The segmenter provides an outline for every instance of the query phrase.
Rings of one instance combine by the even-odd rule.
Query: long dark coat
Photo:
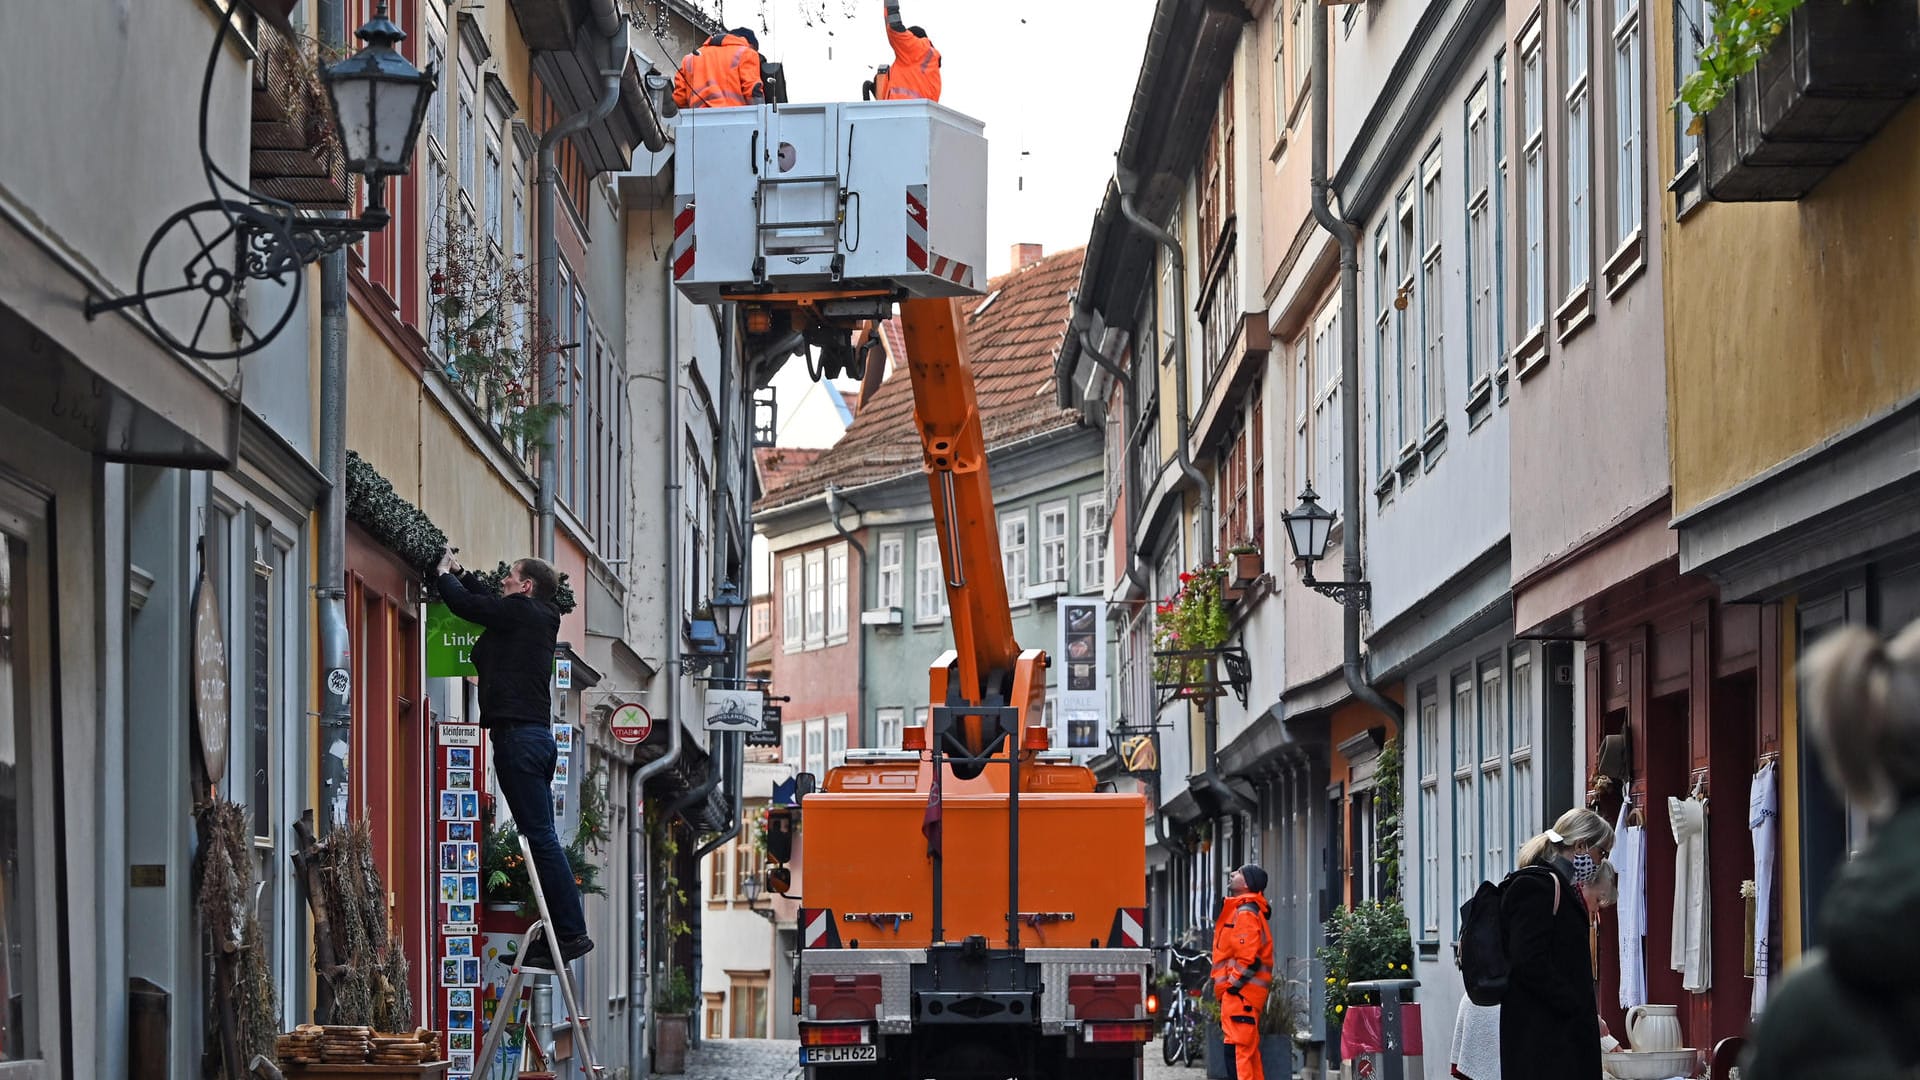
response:
[[[1503,1080],[1601,1080],[1601,1065],[1598,1019],[1589,948],[1587,911],[1562,859],[1549,866],[1553,877],[1534,869],[1514,874],[1503,890],[1501,901],[1511,967],[1510,982],[1500,1007],[1501,1064]],[[1559,884],[1558,912],[1554,912],[1554,878]]]

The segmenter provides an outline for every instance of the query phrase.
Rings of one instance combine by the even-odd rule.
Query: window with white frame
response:
[[[878,564],[876,582],[876,606],[882,609],[901,607],[903,598],[903,555],[904,541],[901,533],[882,534],[878,544]]]
[[[827,722],[827,764],[829,768],[836,768],[845,764],[848,747],[848,720],[844,715],[829,718]]]
[[[1316,379],[1312,421],[1315,488],[1323,507],[1340,516],[1343,510],[1343,490],[1341,474],[1342,447],[1340,429],[1339,306],[1337,296],[1318,315],[1314,333],[1315,375]]]
[[[1517,855],[1517,845],[1545,828],[1536,765],[1536,700],[1532,654],[1528,645],[1518,643],[1510,650],[1508,683],[1509,713],[1507,725],[1509,784],[1511,791],[1511,840]]]
[[[1562,272],[1566,295],[1572,295],[1590,280],[1592,195],[1591,186],[1592,111],[1589,37],[1590,10],[1586,0],[1567,0],[1563,8],[1563,69],[1565,73],[1564,116],[1566,143],[1563,159],[1565,194],[1563,246],[1566,261]]]
[[[1039,582],[1068,584],[1069,526],[1069,509],[1067,501],[1041,506],[1039,512]]]
[[[1705,0],[1674,0],[1674,74],[1673,95],[1675,99],[1672,107],[1675,173],[1684,173],[1696,163],[1699,143],[1692,129],[1698,118],[1684,101],[1679,100],[1679,91],[1687,79],[1700,70],[1701,64],[1699,53],[1706,43],[1705,38],[1709,24]]]
[[[1483,866],[1488,877],[1503,876],[1510,868],[1512,847],[1508,840],[1509,821],[1505,759],[1507,746],[1506,723],[1505,658],[1501,653],[1479,661],[1479,727],[1481,754],[1479,795],[1482,809]]]
[[[1499,366],[1499,346],[1494,333],[1494,256],[1495,209],[1491,198],[1491,180],[1496,164],[1490,90],[1484,79],[1473,91],[1466,104],[1467,150],[1466,164],[1468,237],[1466,276],[1470,316],[1468,328],[1467,371],[1469,388],[1475,387]]]
[[[830,638],[843,638],[847,635],[849,622],[848,615],[849,597],[848,592],[849,548],[844,542],[833,546],[827,551],[827,580],[828,584],[827,633]]]
[[[803,558],[796,555],[782,559],[782,606],[781,613],[783,646],[789,651],[801,647],[805,638],[803,611]]]
[[[468,69],[463,66],[460,75],[458,108],[459,126],[457,135],[460,142],[455,150],[458,161],[458,175],[462,198],[461,209],[466,222],[470,227],[473,223],[473,201],[476,184],[475,166],[476,126],[475,88],[473,78]]]
[[[1491,278],[1495,298],[1492,307],[1494,345],[1490,354],[1501,373],[1504,393],[1508,316],[1507,213],[1508,205],[1509,156],[1506,135],[1508,109],[1507,86],[1507,55],[1503,50],[1494,58],[1492,103],[1493,121],[1492,139],[1494,160],[1492,166],[1493,198]]]
[[[1310,27],[1306,14],[1306,0],[1293,0],[1291,20],[1293,51],[1294,88],[1295,100],[1306,95],[1309,89],[1308,82],[1311,72],[1311,55],[1307,47]]]
[[[1454,908],[1456,913],[1453,931],[1458,931],[1457,910],[1475,891],[1481,878],[1478,869],[1479,840],[1474,793],[1476,755],[1476,687],[1474,670],[1469,667],[1455,672],[1452,678],[1452,707],[1451,722],[1453,779],[1452,806],[1455,857],[1454,878]]]
[[[1544,154],[1544,114],[1545,80],[1543,51],[1539,26],[1537,21],[1521,40],[1521,102],[1523,170],[1521,192],[1523,227],[1523,252],[1524,306],[1521,317],[1527,337],[1544,327],[1546,309],[1546,268],[1544,244],[1546,181]]]
[[[1439,885],[1439,818],[1440,716],[1437,684],[1429,683],[1420,688],[1417,695],[1417,720],[1420,726],[1418,759],[1421,860],[1419,887],[1419,901],[1424,939],[1438,939],[1441,896]]]
[[[876,747],[880,749],[901,749],[903,740],[904,710],[899,707],[884,707],[876,710]]]
[[[1028,536],[1028,514],[1022,510],[1001,516],[1000,528],[1005,584],[1010,602],[1018,604],[1024,601],[1029,575]]]
[[[1286,133],[1290,102],[1289,98],[1290,82],[1286,67],[1287,55],[1285,36],[1286,28],[1284,17],[1289,5],[1277,2],[1273,6],[1271,19],[1272,49],[1272,104],[1274,112],[1273,137],[1277,140]]]
[[[1080,546],[1080,577],[1079,592],[1094,593],[1103,591],[1106,585],[1106,559],[1108,547],[1106,504],[1102,498],[1082,498],[1080,504],[1079,538]]]
[[[782,763],[790,766],[797,771],[803,771],[802,746],[803,730],[799,725],[787,724],[782,732],[783,746]]]
[[[486,192],[485,231],[497,256],[503,243],[504,190],[505,184],[501,150],[497,139],[490,137],[486,147]]]
[[[1400,362],[1395,344],[1396,314],[1394,304],[1396,289],[1393,279],[1388,225],[1383,223],[1375,229],[1374,243],[1375,255],[1373,281],[1376,313],[1374,345],[1375,411],[1375,457],[1378,487],[1394,474],[1393,461],[1400,445],[1398,431]]]
[[[916,598],[915,621],[921,623],[938,622],[946,613],[947,600],[937,535],[930,530],[923,530],[916,537]]]
[[[818,774],[823,775],[827,764],[826,748],[827,744],[827,722],[825,718],[816,718],[807,721],[805,725],[805,769],[809,771],[818,770]]]
[[[1402,189],[1396,200],[1396,262],[1399,296],[1408,298],[1404,305],[1395,307],[1396,343],[1400,364],[1400,450],[1402,455],[1416,446],[1422,433],[1423,384],[1420,371],[1423,344],[1413,338],[1408,326],[1409,320],[1417,317],[1417,311],[1411,302],[1415,285],[1415,273],[1419,261],[1417,225],[1413,185],[1410,180]]]
[[[1422,420],[1426,429],[1431,429],[1445,417],[1444,373],[1445,295],[1442,247],[1444,228],[1441,176],[1441,146],[1437,141],[1423,162],[1421,171],[1420,224],[1422,236],[1422,279],[1420,291],[1423,340],[1423,375]]]
[[[1612,46],[1613,50],[1613,73],[1610,81],[1614,132],[1611,168],[1613,198],[1610,238],[1612,248],[1617,251],[1639,230],[1642,218],[1641,201],[1642,148],[1641,25],[1639,0],[1613,0]]]
[[[1311,379],[1312,350],[1313,336],[1310,332],[1295,343],[1292,349],[1295,361],[1295,383],[1293,399],[1296,404],[1295,435],[1293,452],[1295,481],[1303,485],[1312,482],[1314,460],[1311,444],[1312,434],[1310,420],[1312,414],[1313,386]]]
[[[826,635],[826,594],[825,551],[817,549],[804,554],[805,624],[807,646],[812,647],[822,644]]]

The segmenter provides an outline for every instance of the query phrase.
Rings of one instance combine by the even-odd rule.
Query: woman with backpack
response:
[[[1601,1053],[1589,937],[1589,902],[1582,892],[1604,882],[1602,867],[1612,848],[1614,831],[1601,815],[1584,808],[1566,811],[1549,830],[1530,839],[1518,852],[1519,867],[1501,887],[1500,901],[1511,973],[1500,1007],[1500,1059],[1502,1080],[1601,1080]]]
[[[1920,906],[1920,620],[1889,642],[1859,627],[1836,630],[1809,651],[1802,665],[1810,733],[1832,784],[1875,821],[1866,847],[1836,873],[1817,914],[1821,947],[1775,989],[1753,1032],[1741,1074],[1754,1080],[1809,1077],[1859,1078],[1904,1077],[1920,1073],[1920,995],[1912,979],[1920,963],[1920,938],[1912,930]]]

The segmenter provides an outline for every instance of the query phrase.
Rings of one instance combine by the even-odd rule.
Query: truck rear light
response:
[[[1142,1043],[1150,1041],[1152,1037],[1152,1023],[1147,1021],[1130,1021],[1126,1022],[1087,1022],[1082,1027],[1084,1041],[1092,1043],[1121,1043],[1125,1042]]]
[[[925,751],[928,747],[928,730],[925,725],[905,726],[902,732],[902,749],[912,751]]]
[[[1147,997],[1146,1004],[1147,1011],[1150,1016],[1157,1015],[1160,1003],[1157,993],[1149,993]]]
[[[1108,1021],[1135,1020],[1143,1014],[1144,980],[1142,973],[1069,973],[1067,989],[1068,1016],[1083,1021]]]
[[[821,1024],[802,1022],[799,1026],[800,1043],[805,1046],[861,1045],[871,1043],[871,1025],[864,1023],[827,1023]]]
[[[801,948],[841,948],[841,943],[831,909],[821,908],[800,908],[798,924],[801,929]]]
[[[1146,914],[1146,908],[1121,908],[1116,910],[1106,947],[1115,948],[1137,948],[1144,947]]]
[[[877,973],[854,974],[812,974],[807,979],[807,1002],[809,1019],[823,1022],[871,1020],[877,1018],[883,992],[881,975]]]

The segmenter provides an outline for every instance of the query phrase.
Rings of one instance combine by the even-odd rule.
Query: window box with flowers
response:
[[[1229,634],[1229,621],[1223,595],[1226,573],[1224,565],[1209,565],[1179,575],[1180,587],[1172,596],[1156,604],[1153,634],[1155,686],[1175,697],[1202,699],[1217,696],[1222,692],[1216,674],[1218,654]]]
[[[1700,68],[1683,82],[1678,99],[1695,114],[1688,132],[1704,135],[1704,182],[1709,193],[1718,201],[1788,201],[1802,197],[1885,125],[1920,86],[1920,11],[1899,0],[1743,0],[1710,4],[1710,26],[1699,28],[1706,40],[1699,53]]]
[[[1234,588],[1243,589],[1251,588],[1264,573],[1263,553],[1259,546],[1249,543],[1235,546],[1228,551],[1232,559],[1231,583]]]

